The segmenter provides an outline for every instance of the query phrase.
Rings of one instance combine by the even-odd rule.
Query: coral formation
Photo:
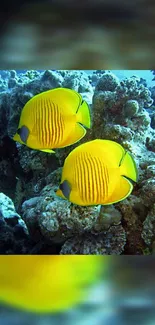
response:
[[[60,254],[72,254],[72,255],[76,254],[80,255],[81,254],[88,255],[92,254],[99,255],[120,255],[122,252],[124,248],[126,241],[125,231],[121,225],[117,226],[111,226],[110,230],[106,231],[101,234],[99,234],[96,236],[90,234],[81,236],[79,235],[67,240],[63,246],[60,252]]]
[[[145,80],[134,76],[121,80],[111,71],[98,70],[88,74],[83,71],[51,70],[41,71],[31,70],[19,73],[13,70],[8,71],[1,71],[0,88],[0,151],[1,155],[0,166],[0,190],[12,199],[18,212],[17,224],[22,221],[28,231],[24,236],[33,245],[23,244],[22,250],[20,240],[18,247],[11,225],[7,223],[6,218],[1,217],[2,228],[1,247],[4,252],[30,252],[35,253],[84,254],[144,254],[148,251],[152,252],[155,246],[154,233],[155,175],[155,146],[154,107],[155,95],[154,88],[148,88]],[[71,150],[79,144],[96,138],[108,139],[118,142],[133,155],[139,169],[139,179],[133,190],[132,194],[125,200],[114,205],[106,206],[80,207],[57,197],[55,193],[58,187],[65,158]],[[56,87],[65,87],[77,90],[89,104],[92,118],[92,126],[83,139],[74,145],[61,149],[57,149],[55,154],[49,154],[30,149],[11,140],[16,131],[21,111],[26,102],[35,95],[39,93]],[[11,243],[15,241],[12,250],[4,239],[6,234]]]
[[[103,131],[102,137],[104,137],[104,127],[108,128],[110,126],[114,124],[130,128],[130,133],[133,131],[140,131],[144,132],[147,126],[150,127],[150,118],[144,107],[149,107],[154,102],[151,98],[151,93],[145,86],[141,84],[139,85],[135,78],[126,79],[120,82],[115,77],[112,73],[107,73],[105,79],[103,76],[96,85],[94,94],[93,99],[93,105],[94,115],[93,124],[95,136],[96,136],[96,128],[99,133]],[[110,131],[109,137],[114,138]],[[122,133],[120,128],[119,136]]]
[[[149,211],[145,220],[143,223],[142,237],[147,245],[153,249],[155,248],[155,202],[152,206],[151,210]]]
[[[93,92],[93,89],[89,81],[88,75],[83,71],[77,71],[72,70],[70,71],[66,71],[66,74],[64,75],[64,79],[62,83],[62,86],[68,88],[70,88],[76,90],[76,91],[81,93],[86,92]]]
[[[15,210],[14,204],[13,203],[11,199],[4,194],[0,192],[0,230],[1,228],[0,235],[0,254],[23,254],[28,253],[31,246],[29,240],[29,236],[28,238],[29,233],[27,227],[25,223],[18,213]]]
[[[117,77],[112,73],[104,73],[101,78],[100,77],[96,85],[96,91],[115,91],[116,87],[120,85],[120,82],[118,77]]]
[[[115,249],[117,254],[122,252],[125,242],[125,233],[120,223],[121,215],[119,211],[112,206],[108,207],[95,206],[91,207],[83,207],[72,204],[66,200],[62,200],[55,195],[56,186],[57,182],[60,177],[60,170],[57,171],[50,174],[50,183],[43,188],[39,197],[35,197],[24,202],[22,206],[22,216],[30,232],[32,231],[33,239],[35,238],[34,229],[38,229],[41,239],[42,235],[46,241],[51,241],[57,244],[63,244],[70,239],[70,240],[74,241],[74,239],[79,237],[92,239],[93,243],[96,242],[96,246],[101,246],[99,254],[104,251],[113,254]],[[97,247],[91,248],[89,254],[96,254]],[[113,232],[118,231],[118,234],[114,240]],[[115,246],[114,241],[117,241],[117,249]],[[110,246],[110,239],[113,247]],[[85,250],[81,253],[85,255]],[[37,236],[36,240],[38,240],[38,232]]]

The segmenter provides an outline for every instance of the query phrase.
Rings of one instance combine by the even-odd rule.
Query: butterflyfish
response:
[[[85,143],[78,146],[73,150],[69,154],[65,160],[62,172],[61,181],[59,188],[56,193],[60,198],[66,199],[75,204],[83,206],[96,205],[109,205],[123,200],[129,196],[133,189],[133,185],[138,179],[138,172],[135,161],[130,152],[127,152],[121,145],[116,142],[108,140],[97,139]]]
[[[25,311],[39,313],[49,313],[62,312],[74,307],[75,307],[85,301],[90,288],[97,283],[104,268],[104,263],[102,264],[103,259],[98,256],[63,256],[41,255],[13,255],[8,256],[0,255],[0,303],[18,309]]]
[[[77,142],[84,137],[86,133],[86,129],[91,127],[91,120],[89,107],[87,103],[78,92],[67,88],[54,88],[56,89],[49,90],[36,95],[27,102],[22,110],[17,131],[13,138],[16,141],[27,146],[32,149],[40,150],[46,152],[52,153],[54,148],[63,148]]]

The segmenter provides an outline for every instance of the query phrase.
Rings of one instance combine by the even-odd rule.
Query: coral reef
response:
[[[153,252],[155,252],[155,203],[154,203],[151,210],[149,211],[145,220],[143,223],[142,237],[147,245],[148,246],[152,248]]]
[[[27,252],[40,254],[44,253],[61,254],[134,254],[144,254],[153,252],[155,244],[154,215],[155,193],[155,150],[154,101],[155,97],[153,88],[148,88],[145,79],[141,79],[135,76],[121,80],[114,74],[109,71],[98,70],[88,74],[83,71],[51,70],[41,71],[31,70],[18,73],[13,70],[8,71],[1,71],[0,114],[0,151],[1,155],[0,166],[0,190],[13,200],[18,216],[28,230],[22,249],[20,239],[18,250],[16,247],[17,243],[11,226],[2,218],[3,229],[8,229],[1,232],[4,243],[1,249],[5,252]],[[125,200],[114,205],[106,206],[81,207],[59,198],[55,194],[61,178],[62,167],[65,159],[69,152],[79,144],[97,138],[115,140],[131,152],[137,164],[139,172],[139,179],[133,190],[132,194]],[[56,154],[49,154],[30,149],[13,141],[12,137],[16,131],[21,111],[25,103],[36,94],[56,87],[65,87],[77,90],[89,104],[92,118],[92,127],[81,141],[71,146],[56,150]],[[15,241],[12,250],[4,239],[5,237]]]
[[[117,204],[116,205],[117,208],[121,213],[123,217],[122,220],[122,224],[127,234],[127,239],[125,251],[133,255],[135,254],[137,255],[142,254],[142,253],[144,246],[144,245],[143,241],[141,237],[142,228],[142,224],[145,219],[147,215],[147,208],[140,197],[136,197],[135,195],[130,195],[127,199]]]
[[[100,255],[120,255],[122,252],[124,248],[126,241],[125,231],[121,225],[117,226],[112,226],[109,231],[103,232],[103,233],[96,236],[90,234],[86,235],[80,236],[79,235],[67,240],[63,246],[60,252],[60,254],[72,254],[72,255],[76,254],[93,255],[91,254]]]
[[[0,192],[0,230],[1,228],[0,235],[0,254],[23,254],[28,253],[31,246],[31,243],[29,239],[29,234],[28,229],[25,223],[18,213],[15,210],[14,204],[13,203],[11,199],[4,194]]]
[[[99,78],[98,82],[97,82],[95,90],[98,91],[115,91],[116,87],[120,85],[120,82],[118,77],[117,77],[112,73],[104,73],[101,78]]]
[[[44,240],[58,244],[65,245],[61,252],[64,252],[68,246],[68,240],[73,241],[79,241],[76,254],[96,254],[101,254],[105,251],[105,254],[120,254],[123,250],[125,243],[125,232],[120,224],[121,216],[120,212],[112,206],[108,207],[95,206],[91,207],[83,207],[72,204],[66,200],[62,200],[55,195],[55,191],[57,188],[56,184],[60,178],[61,173],[61,169],[51,173],[49,181],[51,182],[43,188],[39,197],[35,197],[24,202],[22,206],[22,216],[32,236],[38,240],[38,234],[40,234],[40,240],[43,235]],[[80,245],[82,238],[90,242],[91,248],[87,247],[87,253],[86,252],[86,248]],[[38,230],[36,235],[36,229]]]
[[[64,79],[62,83],[62,86],[68,88],[70,88],[76,90],[76,91],[81,93],[86,92],[93,92],[93,89],[89,81],[89,78],[87,74],[83,71],[72,70],[70,71],[66,71],[65,76],[64,74]]]
[[[94,71],[90,74],[88,75],[90,83],[93,87],[94,88],[99,79],[103,76],[103,73],[105,73],[105,70],[98,70]]]
[[[115,124],[115,128],[117,125],[130,128],[130,132],[133,140],[133,135],[132,131],[144,132],[147,126],[150,127],[150,119],[149,115],[144,108],[152,106],[153,101],[151,97],[151,93],[145,86],[141,84],[139,85],[135,78],[133,77],[126,79],[120,82],[112,73],[105,73],[105,77],[100,78],[96,85],[94,94],[93,99],[93,108],[94,112],[93,121],[93,129],[96,137],[96,131],[100,132],[103,131],[103,134],[97,134],[97,138],[99,136],[104,137],[104,128],[108,129],[111,125]],[[124,133],[122,128],[120,128],[118,134],[119,138]],[[113,134],[109,131],[109,135],[113,140]]]

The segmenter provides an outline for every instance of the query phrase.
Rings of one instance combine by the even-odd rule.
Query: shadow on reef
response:
[[[11,199],[0,192],[0,254],[59,254],[60,250],[59,243],[58,245],[54,245],[49,242],[46,242],[39,232],[39,229],[36,227],[33,234],[35,238],[33,241],[33,236],[31,236],[29,232],[26,224],[24,221],[16,211],[13,203]]]
[[[60,250],[59,245],[55,245],[48,243],[44,241],[39,241],[36,245],[36,241],[33,241],[33,237],[28,234],[27,228],[25,224],[22,220],[18,214],[22,213],[21,212],[21,206],[22,202],[26,200],[29,196],[29,195],[33,196],[35,184],[38,179],[41,186],[45,186],[47,182],[43,179],[45,178],[41,179],[42,174],[38,171],[28,170],[24,171],[19,162],[18,151],[15,142],[8,136],[6,136],[1,139],[0,146],[0,188],[2,193],[7,195],[0,199],[0,254],[59,254]],[[11,198],[8,204],[11,208],[9,212],[8,207],[4,209],[4,199],[7,205],[7,197]],[[16,208],[16,212],[12,204],[11,200],[14,202]],[[55,159],[55,163],[57,164],[57,158],[52,159],[52,163]],[[48,160],[50,166],[50,155]],[[56,167],[52,164],[54,169]]]
[[[0,185],[1,191],[10,197],[14,200],[15,198],[15,193],[18,175],[23,175],[24,177],[23,171],[19,163],[18,158],[18,153],[17,148],[15,142],[11,140],[9,136],[5,136],[5,137],[1,139],[0,146]]]

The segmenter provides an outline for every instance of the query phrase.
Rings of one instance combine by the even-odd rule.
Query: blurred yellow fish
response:
[[[43,256],[32,255],[22,256],[20,255],[8,256],[0,256],[0,302],[18,308],[28,311],[40,313],[64,311],[80,303],[86,299],[86,293],[88,293],[88,286],[92,283],[97,282],[100,277],[103,258],[98,256],[53,256],[47,255]]]
[[[56,194],[61,197],[75,204],[84,206],[101,204],[104,205],[112,204],[123,200],[129,196],[133,188],[133,182],[137,182],[138,174],[135,162],[130,153],[126,151],[121,145],[113,141],[97,139],[78,146],[68,155],[65,161],[62,173],[61,184]]]
[[[39,94],[30,99],[25,105],[21,113],[18,129],[12,140],[14,140],[20,143],[24,144],[33,149],[39,150],[50,153],[55,152],[51,149],[65,147],[75,143],[85,136],[86,132],[85,127],[90,128],[90,124],[91,124],[89,107],[80,94],[73,90],[65,88],[56,88]]]

